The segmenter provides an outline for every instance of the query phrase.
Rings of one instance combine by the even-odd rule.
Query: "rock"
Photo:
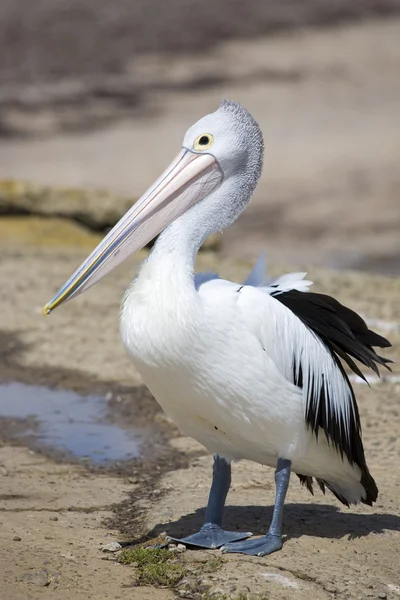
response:
[[[210,592],[209,591],[212,585],[210,581],[206,580],[201,580],[198,584],[198,591],[204,593]]]
[[[13,539],[13,541],[22,541],[22,538],[19,536],[14,536]]]
[[[122,546],[120,543],[113,541],[115,542],[111,542],[102,547],[102,551],[105,552],[112,552],[110,553],[116,552],[122,548]]]
[[[135,201],[131,198],[121,197],[104,191],[74,188],[52,187],[14,180],[0,180],[0,213],[9,215],[24,214],[70,218],[86,225],[91,229],[100,230],[113,226]]]
[[[218,598],[223,597],[224,594],[224,590],[221,588],[216,588],[213,590],[208,592],[210,598]]]
[[[177,588],[182,588],[189,589],[191,586],[190,579],[187,577],[185,577],[179,581],[176,585]]]
[[[177,545],[173,544],[169,544],[168,546],[168,550],[173,553],[182,553],[186,551],[186,546],[178,543]]]
[[[16,228],[15,220],[32,217],[47,217],[43,224],[43,228],[49,217],[60,220],[51,223],[47,236],[36,235],[36,242],[40,245],[53,238],[63,240],[69,240],[69,244],[73,243],[70,234],[66,234],[64,230],[67,225],[73,226],[72,222],[81,227],[80,237],[91,236],[87,229],[102,236],[104,232],[110,229],[134,203],[135,199],[128,197],[119,196],[103,190],[98,190],[44,186],[16,180],[0,180],[0,215],[19,216],[13,221]],[[221,237],[218,232],[208,237],[203,245],[203,249],[211,251],[219,250]],[[11,220],[7,218],[6,228],[10,228]],[[85,240],[88,244],[93,245],[93,240]],[[0,226],[0,233],[3,234]]]
[[[0,244],[9,248],[16,246],[20,251],[22,247],[31,247],[45,249],[61,248],[72,249],[82,248],[87,252],[94,248],[101,240],[104,235],[89,231],[79,224],[65,219],[57,218],[48,218],[33,216],[10,216],[0,220]]]
[[[179,597],[184,599],[185,600],[190,600],[194,597],[193,594],[186,590],[178,590],[178,595]]]

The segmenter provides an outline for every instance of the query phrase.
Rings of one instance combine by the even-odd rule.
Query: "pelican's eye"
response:
[[[214,137],[210,134],[203,134],[198,137],[194,143],[194,150],[198,151],[202,151],[207,149],[210,148],[214,141]]]

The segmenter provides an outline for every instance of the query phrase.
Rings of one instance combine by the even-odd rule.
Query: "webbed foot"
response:
[[[166,541],[180,543],[189,546],[211,549],[215,549],[230,543],[248,538],[252,536],[252,532],[240,532],[226,531],[217,525],[207,523],[196,533],[180,539],[168,536]]]
[[[254,556],[265,556],[281,549],[283,544],[280,536],[268,533],[264,537],[237,543],[227,543],[221,548],[222,552],[231,553],[241,553]]]

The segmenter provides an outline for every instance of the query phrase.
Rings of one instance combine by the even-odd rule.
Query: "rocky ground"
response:
[[[394,365],[394,378],[368,386],[356,384],[368,461],[382,493],[375,508],[344,509],[331,495],[311,497],[294,479],[289,492],[285,518],[286,544],[281,552],[264,559],[222,555],[218,552],[185,552],[177,558],[186,576],[175,590],[135,586],[137,569],[115,562],[115,555],[101,551],[110,542],[132,543],[154,540],[165,531],[178,535],[195,530],[199,526],[208,490],[211,460],[194,441],[182,436],[158,411],[123,352],[118,333],[118,306],[124,289],[142,254],[93,289],[45,320],[40,313],[43,304],[98,239],[70,223],[70,239],[74,230],[82,243],[46,242],[45,236],[32,236],[34,222],[20,229],[19,240],[0,242],[1,316],[1,381],[20,381],[108,395],[110,412],[123,427],[136,426],[138,422],[149,422],[155,430],[144,449],[143,459],[106,468],[94,467],[39,447],[34,437],[21,443],[17,421],[1,420],[0,472],[2,597],[12,600],[95,598],[172,599],[176,597],[199,598],[307,598],[397,598],[400,593],[398,554],[400,547],[400,520],[398,455],[400,438],[398,365]],[[361,312],[378,330],[391,338],[394,347],[385,354],[399,361],[400,324],[399,281],[377,276],[372,287],[365,275],[354,273],[331,273],[311,268],[310,277],[318,282],[317,289],[336,294],[340,299]],[[226,525],[262,533],[270,520],[274,492],[272,471],[251,463],[235,464],[226,517]],[[213,253],[206,252],[199,259],[199,269],[219,267],[224,275],[241,281],[249,265],[222,261]]]

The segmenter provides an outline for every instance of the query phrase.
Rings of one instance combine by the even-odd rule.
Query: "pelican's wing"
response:
[[[265,252],[262,252],[251,272],[244,283],[244,285],[248,285],[252,286],[257,287],[264,285],[267,280],[267,272],[266,257]]]
[[[386,339],[369,330],[362,318],[329,296],[299,291],[299,284],[304,280],[292,277],[296,288],[290,291],[288,278],[280,278],[281,283],[276,287],[271,286],[258,288],[243,285],[238,292],[238,306],[249,329],[259,340],[262,347],[274,361],[277,367],[286,379],[303,390],[305,411],[305,421],[317,438],[322,429],[327,439],[351,464],[355,463],[364,471],[365,461],[360,434],[361,430],[358,410],[353,390],[339,358],[344,359],[357,374],[361,373],[353,358],[377,371],[377,364],[387,366],[388,361],[375,354],[372,346],[386,347],[390,345]]]
[[[262,287],[265,292],[279,294],[285,291],[294,290],[303,291],[307,291],[312,282],[304,279],[307,273],[291,273],[280,276],[274,279],[269,279],[267,273],[267,269],[265,252],[262,252],[251,272],[243,285],[257,287]]]
[[[266,284],[267,279],[267,275],[266,262],[265,252],[262,252],[256,263],[253,268],[246,280],[245,279],[244,285],[249,285],[257,287],[261,286]],[[219,275],[215,273],[211,272],[201,272],[195,274],[194,282],[196,290],[199,290],[200,286],[209,281],[217,279],[220,279]]]
[[[266,257],[265,252],[262,252],[244,283],[245,286],[262,287],[264,291],[275,294],[290,290],[307,291],[312,282],[304,279],[307,273],[292,273],[284,275],[274,279],[269,279],[267,273]],[[196,290],[199,290],[200,286],[209,281],[221,278],[218,274],[211,272],[200,272],[195,275],[194,282]]]
[[[212,280],[219,279],[220,279],[219,275],[215,273],[211,272],[199,272],[201,273],[196,273],[194,277],[194,284],[197,291],[200,287],[205,283]]]

